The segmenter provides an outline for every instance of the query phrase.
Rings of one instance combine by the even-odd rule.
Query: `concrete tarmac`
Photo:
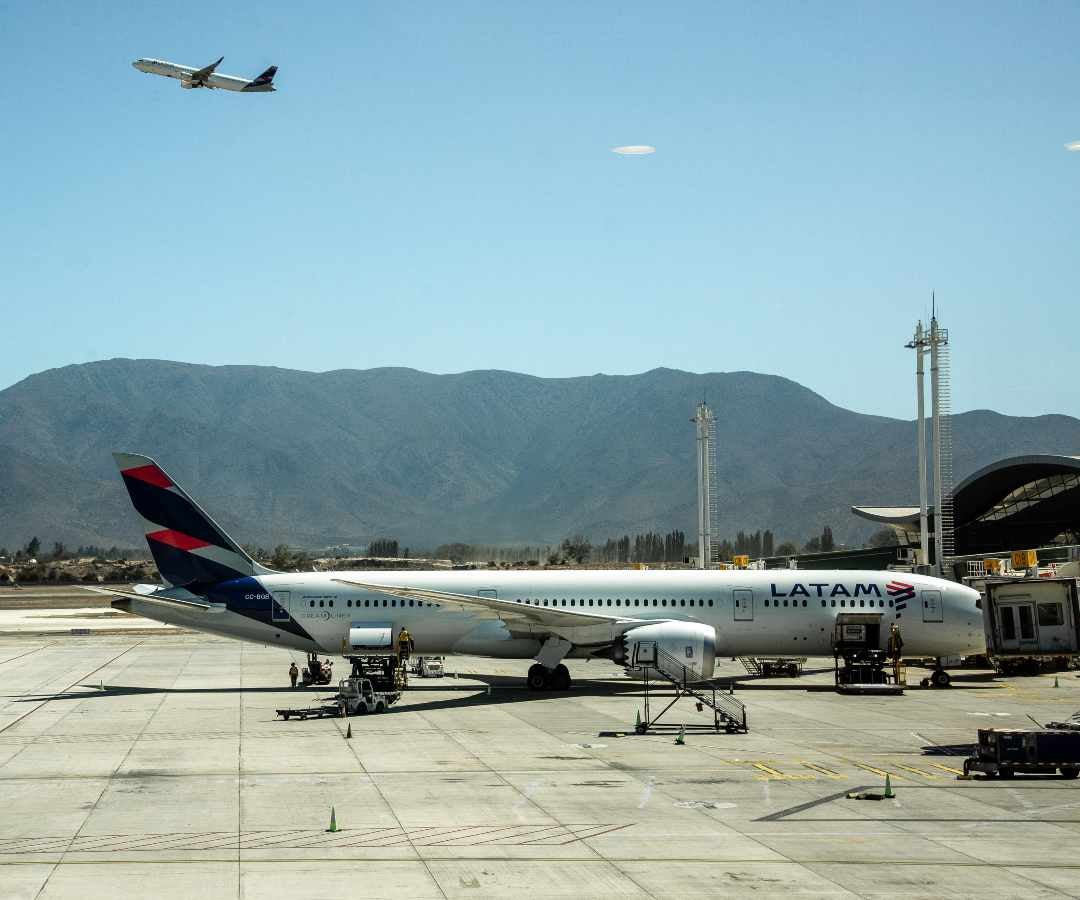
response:
[[[955,779],[978,726],[1023,727],[1080,710],[1080,679],[1072,675],[993,679],[985,672],[961,672],[949,691],[911,689],[902,697],[845,697],[805,688],[831,682],[831,672],[790,679],[749,680],[736,693],[749,706],[750,735],[689,732],[684,746],[676,746],[671,733],[636,736],[631,730],[642,701],[640,687],[604,663],[573,663],[574,689],[565,694],[532,694],[519,686],[528,663],[451,657],[446,666],[463,677],[414,681],[401,704],[382,716],[284,722],[274,712],[332,692],[287,688],[288,651],[168,631],[154,635],[0,636],[0,896],[37,898],[192,897],[618,897],[753,896],[1055,897],[1080,895],[1080,782],[1038,777],[999,781]],[[847,800],[847,790],[882,787],[888,772],[897,797],[881,802]],[[705,724],[710,718],[684,699],[670,714],[671,723]],[[327,831],[333,806],[339,831]]]

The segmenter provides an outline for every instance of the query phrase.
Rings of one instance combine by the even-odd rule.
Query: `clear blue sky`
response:
[[[913,358],[903,345],[936,289],[942,318],[953,334],[955,408],[1080,415],[1078,264],[1080,157],[1062,145],[1080,138],[1080,5],[1073,3],[779,4],[547,2],[229,3],[15,2],[0,2],[3,131],[0,290],[4,340],[0,388],[44,368],[116,356],[275,365],[313,370],[400,365],[441,372],[497,367],[547,376],[640,372],[660,365],[699,371],[752,370],[789,376],[850,409],[911,418]],[[130,68],[141,55],[201,66],[224,54],[223,73],[252,76],[277,63],[279,92],[266,96],[190,90]],[[656,145],[653,157],[620,158],[609,148],[633,142]]]

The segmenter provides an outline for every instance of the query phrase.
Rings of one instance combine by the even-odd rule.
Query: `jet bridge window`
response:
[[[1061,603],[1039,603],[1037,607],[1038,611],[1038,624],[1041,626],[1060,626],[1064,625],[1063,609]]]
[[[708,601],[708,606],[711,607],[713,606],[713,601],[714,600],[710,599]]]

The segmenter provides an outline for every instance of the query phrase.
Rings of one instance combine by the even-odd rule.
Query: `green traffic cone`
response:
[[[635,728],[640,730],[641,722],[640,710],[636,711],[636,715]]]
[[[675,740],[675,745],[685,745],[685,724],[680,725],[680,730]]]
[[[334,806],[332,806],[331,810],[331,814],[330,827],[326,830],[331,833],[335,833],[339,831],[336,821],[336,811]]]
[[[887,799],[891,799],[895,797],[895,794],[893,790],[891,785],[891,781],[889,773],[886,773],[885,788],[883,796]]]
[[[1059,688],[1059,680],[1058,676],[1055,676],[1053,687],[1055,688]]]
[[[347,724],[347,730],[345,736],[346,739],[351,739],[352,735],[351,722]]]

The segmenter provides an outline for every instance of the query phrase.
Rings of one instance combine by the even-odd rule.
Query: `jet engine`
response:
[[[621,646],[615,648],[614,659],[630,669],[659,669],[662,673],[679,681],[705,681],[712,677],[715,661],[716,633],[714,628],[705,624],[685,622],[662,622],[632,628],[623,634]]]
[[[192,89],[198,87],[199,85],[189,80],[185,79],[180,79],[180,86],[184,89]]]

